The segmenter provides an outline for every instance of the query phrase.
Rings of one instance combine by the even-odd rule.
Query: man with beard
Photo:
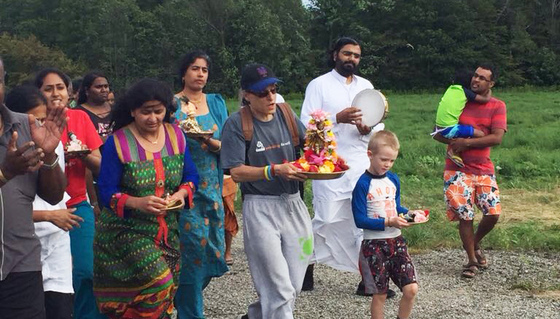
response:
[[[313,203],[315,215],[312,221],[314,236],[315,262],[322,263],[343,271],[359,272],[358,261],[363,232],[356,227],[352,213],[351,203],[352,191],[360,176],[370,166],[367,154],[368,141],[373,131],[383,130],[384,124],[379,124],[375,127],[370,127],[361,123],[361,110],[350,105],[355,97],[361,90],[374,88],[371,82],[356,75],[361,56],[361,46],[355,39],[343,37],[338,39],[329,53],[328,62],[333,70],[311,81],[307,87],[302,108],[301,119],[304,124],[308,123],[311,111],[321,109],[329,114],[338,146],[337,151],[347,162],[350,168],[341,178],[334,180],[314,180],[312,185],[313,189]],[[302,290],[313,290],[313,265],[309,265]],[[365,296],[364,287],[361,282],[356,293]],[[388,298],[394,297],[394,291],[389,290]]]
[[[493,65],[489,64],[479,64],[471,80],[471,89],[474,93],[491,97],[489,101],[483,104],[468,101],[459,118],[459,124],[470,125],[482,131],[486,135],[476,138],[458,138],[449,140],[438,134],[433,137],[438,141],[447,144],[449,149],[463,158],[464,166],[460,167],[447,157],[444,173],[444,191],[448,220],[459,222],[459,231],[463,246],[468,258],[468,263],[463,266],[462,277],[473,279],[480,269],[488,268],[488,262],[480,246],[481,240],[493,229],[499,218],[501,211],[501,206],[498,186],[496,182],[494,166],[490,158],[491,148],[500,144],[507,129],[507,113],[505,103],[491,96],[491,90],[495,84],[497,73]],[[483,215],[475,233],[473,223],[475,211],[475,205],[479,208]]]

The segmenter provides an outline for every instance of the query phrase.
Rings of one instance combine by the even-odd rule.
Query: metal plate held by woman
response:
[[[205,131],[201,132],[185,132],[186,136],[190,138],[209,138],[213,136],[214,132],[212,131]]]
[[[66,151],[64,152],[65,156],[65,158],[73,158],[82,157],[90,154],[92,151],[88,149],[82,149],[84,150],[70,151]]]
[[[372,127],[376,125],[386,118],[388,111],[388,103],[385,97],[381,92],[374,89],[365,89],[358,93],[355,97],[352,103],[352,107],[356,107],[362,111],[362,124]]]

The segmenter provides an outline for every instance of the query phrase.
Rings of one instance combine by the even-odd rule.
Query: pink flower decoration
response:
[[[319,155],[314,154],[310,155],[308,160],[310,164],[318,165],[318,166],[322,165],[326,158],[325,159],[324,152],[325,154],[324,150],[322,150]]]
[[[310,113],[310,116],[317,122],[321,122],[327,119],[329,113],[325,112],[321,109],[317,109]]]

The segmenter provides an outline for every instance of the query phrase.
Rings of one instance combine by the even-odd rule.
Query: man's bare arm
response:
[[[441,143],[448,144],[450,144],[451,140],[444,137],[439,133],[437,133],[437,134],[433,136],[433,139]]]
[[[65,175],[58,164],[51,168],[42,167],[39,171],[39,174],[37,190],[37,194],[51,205],[54,205],[60,202],[63,198],[64,193],[67,183]],[[53,153],[52,155],[45,155],[45,163],[51,163],[55,161],[56,156],[57,155]]]
[[[250,182],[265,179],[264,172],[264,167],[257,167],[245,165],[241,165],[230,169],[231,176],[235,182]],[[297,168],[290,163],[285,163],[281,164],[274,164],[275,171],[274,175],[288,180],[304,181],[306,178]]]

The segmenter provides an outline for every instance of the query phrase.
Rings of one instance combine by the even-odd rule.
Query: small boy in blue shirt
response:
[[[367,154],[370,160],[370,166],[358,181],[353,191],[352,202],[352,209],[356,226],[364,230],[364,238],[361,245],[359,260],[360,270],[365,287],[365,292],[373,295],[371,306],[371,319],[383,319],[384,308],[390,277],[403,293],[400,303],[397,319],[409,319],[418,289],[416,272],[400,229],[410,225],[399,214],[406,214],[409,210],[400,204],[400,183],[396,174],[390,171],[397,157],[400,146],[396,135],[389,131],[383,130],[373,134],[369,141]]]

